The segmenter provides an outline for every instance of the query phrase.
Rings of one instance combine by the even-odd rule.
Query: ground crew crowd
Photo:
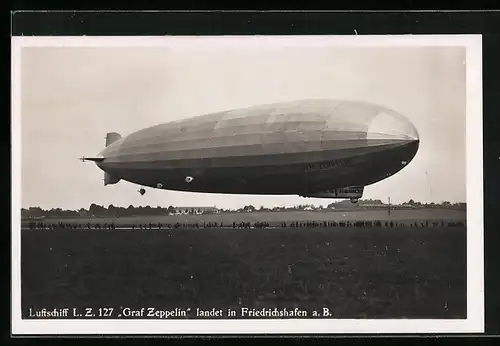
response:
[[[272,225],[268,222],[259,221],[253,222],[237,222],[227,223],[219,222],[171,223],[148,223],[128,224],[120,225],[119,229],[146,230],[179,229],[201,229],[224,228],[241,229],[264,228],[334,228],[338,227],[359,228],[369,228],[373,227],[382,228],[394,228],[398,227],[411,228],[422,228],[461,227],[465,226],[465,222],[459,221],[376,221],[315,221],[308,220],[304,221],[283,222]],[[117,227],[114,222],[94,223],[66,223],[60,222],[56,223],[44,222],[30,222],[27,227],[31,230],[55,230],[59,229],[90,230],[115,230]]]

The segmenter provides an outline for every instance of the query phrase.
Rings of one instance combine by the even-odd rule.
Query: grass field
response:
[[[338,228],[303,228],[236,230],[230,229],[121,231],[53,230],[38,231],[22,230],[22,303],[24,317],[28,308],[85,307],[118,307],[170,309],[177,307],[183,308],[274,307],[317,309],[328,307],[336,318],[466,318],[466,227],[420,228]],[[306,221],[313,217],[301,217]]]

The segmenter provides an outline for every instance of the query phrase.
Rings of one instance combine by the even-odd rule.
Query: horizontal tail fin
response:
[[[88,161],[92,161],[97,163],[102,161],[105,159],[101,157],[82,157],[79,159],[83,162]]]
[[[122,138],[120,134],[115,132],[109,132],[111,133],[107,133],[106,137],[106,141],[105,145],[106,147],[119,140]]]

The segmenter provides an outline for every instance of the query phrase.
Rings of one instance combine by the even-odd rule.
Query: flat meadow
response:
[[[23,315],[31,307],[51,309],[61,307],[116,307],[171,309],[176,308],[276,308],[330,309],[333,318],[466,318],[466,226],[444,227],[290,227],[252,229],[214,228],[197,229],[191,228],[139,230],[135,229],[95,230],[77,229],[35,230],[23,229],[21,239],[22,297]],[[298,220],[315,220],[309,214],[293,216]],[[222,215],[209,215],[204,222],[208,222]],[[169,222],[164,219],[144,220],[140,221]],[[404,222],[419,219],[413,215]],[[124,218],[112,221],[119,224]],[[190,215],[178,217],[202,217]],[[229,224],[231,219],[221,221]]]

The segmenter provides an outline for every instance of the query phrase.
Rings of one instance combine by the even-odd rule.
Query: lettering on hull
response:
[[[319,171],[333,168],[337,168],[345,166],[349,164],[350,164],[350,160],[346,159],[338,159],[329,161],[317,163],[311,163],[306,166],[306,172],[317,171]]]

